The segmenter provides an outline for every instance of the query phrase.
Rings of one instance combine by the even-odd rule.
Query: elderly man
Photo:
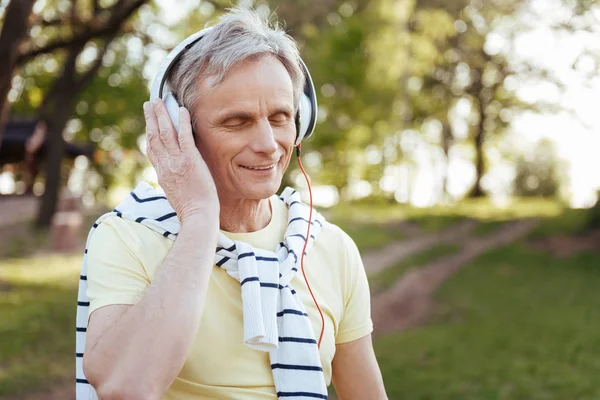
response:
[[[386,399],[385,390],[372,347],[369,288],[357,247],[345,233],[300,201],[299,194],[289,188],[275,196],[297,143],[299,101],[306,77],[295,42],[277,27],[272,27],[250,10],[233,9],[182,53],[168,77],[168,83],[181,107],[171,118],[162,100],[144,104],[148,152],[164,196],[147,185],[140,185],[113,213],[100,219],[89,236],[82,275],[85,300],[79,303],[89,307],[89,321],[77,330],[85,336],[85,351],[77,349],[86,378],[78,378],[78,384],[90,386],[88,391],[78,389],[78,398],[96,395],[101,399],[224,399],[327,398],[327,386],[333,381],[340,399]]]

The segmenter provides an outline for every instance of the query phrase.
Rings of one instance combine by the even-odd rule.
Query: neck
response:
[[[226,232],[237,233],[243,233],[254,232],[262,229],[268,225],[271,219],[272,214],[269,199],[256,200],[240,199],[231,199],[233,200],[220,201],[220,228]]]

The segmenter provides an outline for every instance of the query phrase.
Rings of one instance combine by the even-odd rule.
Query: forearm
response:
[[[109,388],[108,392],[124,390],[133,390],[131,386],[139,386],[133,391],[161,395],[170,384],[183,365],[198,329],[205,305],[206,295],[214,258],[218,228],[218,221],[211,217],[202,219],[189,219],[181,225],[181,230],[172,248],[158,269],[152,282],[138,303],[127,308],[114,324],[105,330],[86,354],[87,364],[93,366],[95,385],[104,385]]]

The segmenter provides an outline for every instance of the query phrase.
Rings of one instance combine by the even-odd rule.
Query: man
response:
[[[115,210],[116,215],[102,219],[88,241],[86,260],[89,319],[83,365],[86,377],[101,399],[227,399],[326,398],[326,387],[332,380],[340,399],[386,399],[381,376],[372,348],[369,289],[357,247],[346,234],[311,211],[291,188],[275,196],[294,150],[297,131],[295,117],[305,79],[295,42],[277,27],[271,27],[250,10],[234,9],[224,16],[202,39],[186,50],[169,76],[169,85],[182,106],[176,129],[162,101],[144,104],[148,152],[166,199],[145,185]],[[138,209],[159,210],[158,217],[139,216]]]

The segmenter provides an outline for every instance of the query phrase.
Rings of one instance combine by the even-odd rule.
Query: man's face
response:
[[[259,200],[267,198],[276,193],[281,183],[283,174],[289,163],[296,135],[294,119],[293,88],[291,78],[283,65],[276,57],[267,55],[257,60],[247,60],[230,69],[221,83],[214,88],[210,88],[210,79],[206,79],[200,83],[199,88],[202,94],[195,110],[196,122],[196,143],[211,172],[220,196],[230,196],[230,198]]]

